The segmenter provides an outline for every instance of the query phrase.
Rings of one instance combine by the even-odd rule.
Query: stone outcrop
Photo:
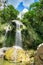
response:
[[[32,54],[27,51],[23,50],[22,48],[17,46],[18,47],[14,46],[12,47],[6,51],[5,55],[5,59],[10,60],[8,61],[19,62],[29,62],[30,63],[34,61],[34,58],[32,57],[33,53]]]
[[[35,62],[34,60],[35,64],[36,65],[43,65],[43,43],[39,45],[37,49],[37,51],[35,55],[35,60],[34,58]]]
[[[22,48],[18,47],[14,47],[16,46],[12,47],[6,51],[5,56],[6,59],[9,60],[16,62],[29,61],[30,60],[28,55]]]
[[[30,65],[31,64],[33,64],[34,60],[34,50],[25,50],[18,46],[13,46],[11,47],[6,47],[0,48],[0,58],[2,58],[3,56],[4,59],[9,61],[10,62],[24,62],[25,64],[25,62]]]
[[[4,57],[5,51],[6,51],[10,48],[4,47],[2,48],[0,48],[0,58],[3,57]]]

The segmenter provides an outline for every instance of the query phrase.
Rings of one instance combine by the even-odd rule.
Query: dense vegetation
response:
[[[19,12],[12,5],[9,5],[2,10],[0,10],[0,45],[2,45],[2,43],[6,43],[7,44],[7,46],[10,46],[13,45],[14,41],[15,34],[14,34],[15,30],[13,29],[13,27],[15,28],[14,26],[12,26],[12,20],[17,19],[17,16]],[[9,28],[11,28],[12,30],[8,32],[8,34],[6,36],[5,33],[6,32],[5,29],[7,28],[6,26],[8,26],[8,25],[10,26]],[[7,38],[7,39],[6,38]],[[5,39],[6,39],[6,40]]]
[[[26,29],[24,30],[22,30],[22,34],[23,46],[25,49],[33,48],[36,49],[39,44],[43,42],[43,0],[38,1],[40,2],[36,2],[32,4],[31,4],[28,12],[24,14],[23,19],[21,20],[26,27]],[[15,36],[15,28],[16,30],[15,26],[13,26],[11,22],[13,19],[17,19],[17,16],[19,12],[11,5],[8,6],[2,10],[0,10],[0,45],[2,45],[2,43],[6,43],[8,47],[8,44],[10,46],[14,44]],[[7,25],[10,25],[11,27],[11,31],[8,32],[6,42],[4,42],[5,38],[5,29],[3,28]]]
[[[24,14],[23,20],[22,20],[25,25],[26,25],[27,29],[23,34],[25,33],[25,39],[24,37],[25,42],[24,40],[24,46],[26,42],[27,47],[31,47],[35,49],[36,49],[39,44],[43,42],[43,1],[41,0],[39,1],[41,2],[36,2],[30,5],[30,10],[28,12]]]

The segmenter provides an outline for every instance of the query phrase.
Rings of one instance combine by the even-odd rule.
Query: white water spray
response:
[[[16,60],[17,58],[17,49],[22,49],[22,41],[21,30],[21,25],[24,25],[22,23],[17,20],[12,21],[16,23],[16,31],[15,40],[15,44],[14,49],[15,47],[14,55],[15,53],[15,58],[14,62],[18,61]]]
[[[15,46],[22,47],[22,41],[21,30],[21,26],[23,26],[23,25],[20,21],[16,20],[11,21],[15,23],[16,23],[16,30],[15,41]]]
[[[18,46],[22,47],[22,39],[21,35],[20,24],[16,23],[16,38],[15,45]]]
[[[9,30],[9,24],[6,28],[5,35],[5,39],[3,45],[4,48],[6,46],[6,42],[5,42],[7,37],[6,37]]]

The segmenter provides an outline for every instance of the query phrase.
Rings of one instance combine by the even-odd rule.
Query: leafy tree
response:
[[[24,42],[26,46],[28,45],[29,48],[29,41],[31,40],[30,45],[32,45],[32,48],[37,48],[38,45],[43,42],[43,8],[42,7],[43,7],[43,5],[42,5],[41,1],[40,2],[37,2],[30,5],[30,10],[27,13],[24,14],[24,16],[22,20],[24,24],[26,25],[27,28],[27,31],[25,31],[25,35],[28,32],[28,39],[27,39],[27,36],[24,38],[24,41],[26,39],[28,41],[28,43],[25,43],[26,41]],[[30,36],[30,37],[29,37]],[[29,39],[30,38],[30,39]]]
[[[21,20],[26,27],[26,29],[25,30],[22,30],[22,40],[23,40],[23,46],[25,49],[33,48],[36,49],[38,45],[43,42],[43,0],[40,0],[39,2],[37,2],[30,5],[30,10],[27,13],[25,13],[23,19]],[[4,34],[5,34],[5,31],[4,28],[6,25],[10,25],[12,29],[11,29],[11,31],[8,32],[8,34],[7,34],[7,40],[6,41],[7,46],[12,46],[14,44],[14,40],[15,40],[15,30],[16,30],[15,24],[14,26],[11,24],[11,22],[13,19],[17,19],[17,16],[19,12],[12,5],[8,5],[7,8],[3,9],[2,11],[0,11],[1,13],[0,13],[0,25],[1,27],[0,27],[0,34],[1,36],[0,37],[2,37],[3,36],[3,39],[4,39]],[[0,38],[1,39],[1,38]],[[1,43],[2,43],[2,42]]]
[[[8,5],[7,8],[4,8],[2,13],[2,17],[5,21],[9,21],[17,18],[18,13],[19,13],[12,5]]]
[[[6,46],[10,46],[13,45],[14,41],[15,33],[15,26],[13,26],[11,21],[18,18],[17,17],[17,16],[19,12],[11,5],[9,5],[2,10],[0,10],[0,45],[2,43],[6,43]],[[8,26],[8,24],[11,28],[12,29],[8,32],[6,36],[5,35],[6,31],[5,30],[6,26]],[[6,41],[5,39],[6,37]]]

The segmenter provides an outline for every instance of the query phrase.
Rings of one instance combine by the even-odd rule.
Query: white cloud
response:
[[[22,14],[26,14],[24,13],[28,12],[28,9],[24,8],[22,12]]]
[[[23,5],[29,7],[30,5],[31,4],[35,1],[33,0],[23,0]]]
[[[24,0],[9,0],[9,4],[15,5],[14,6],[16,9],[18,5],[20,5],[18,4]]]
[[[27,11],[28,13],[28,9],[24,8],[23,11],[21,11],[17,17],[21,19],[22,19],[22,18]]]
[[[19,0],[17,1],[22,2],[24,0]]]
[[[29,7],[30,4],[34,2],[34,0],[8,0],[10,4],[14,5],[15,8],[17,8],[17,6],[21,3],[19,2],[23,2],[23,5]]]

